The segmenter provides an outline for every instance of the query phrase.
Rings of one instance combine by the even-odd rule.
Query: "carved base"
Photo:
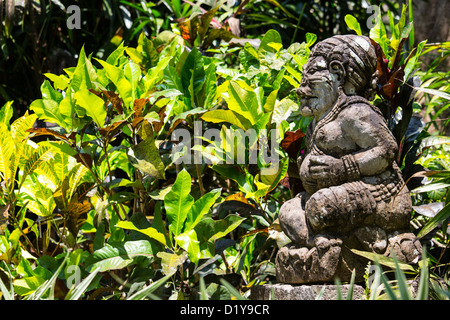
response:
[[[254,286],[251,290],[250,300],[316,300],[323,289],[321,300],[338,300],[338,288],[334,285],[301,285],[275,284],[271,285],[265,284],[267,285]],[[354,285],[353,290],[353,296],[352,300],[360,300],[364,299],[364,288],[358,285]],[[351,285],[341,285],[340,288],[342,299],[346,299]]]
[[[277,281],[281,283],[291,284],[334,283],[336,278],[343,282],[348,282],[351,278],[352,270],[355,270],[355,281],[359,282],[363,280],[366,266],[370,261],[352,252],[349,248],[354,248],[361,251],[371,251],[372,248],[366,248],[354,237],[350,237],[343,240],[342,245],[336,245],[337,240],[334,245],[323,247],[319,246],[310,248],[304,247],[296,247],[295,245],[289,244],[283,247],[278,251],[276,259],[276,269]],[[420,243],[413,233],[406,232],[404,233],[397,233],[388,236],[386,248],[383,254],[391,257],[395,255],[402,262],[414,264],[418,262],[421,256],[422,248]]]

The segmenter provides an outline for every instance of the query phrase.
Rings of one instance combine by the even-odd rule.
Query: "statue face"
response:
[[[305,65],[303,69],[303,75],[300,87],[297,90],[300,100],[300,111],[303,116],[313,116],[318,120],[335,104],[339,95],[339,91],[338,89],[340,82],[337,75],[330,72],[325,58],[321,56],[312,56]]]

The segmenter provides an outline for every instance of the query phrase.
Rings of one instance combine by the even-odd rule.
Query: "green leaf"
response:
[[[238,113],[231,110],[211,110],[202,115],[201,119],[205,121],[216,123],[226,122],[234,125],[244,130],[251,129],[252,125],[247,119]]]
[[[35,114],[29,114],[26,111],[25,115],[15,120],[11,125],[11,133],[12,137],[17,143],[22,144],[25,142],[23,141],[29,134],[27,130],[31,128],[37,119],[39,117]]]
[[[131,89],[133,100],[137,98],[136,93],[137,93],[138,81],[140,80],[141,74],[141,70],[139,66],[135,63],[133,61],[129,61],[125,64],[124,69],[124,73],[125,77],[129,82],[131,86]]]
[[[185,232],[192,229],[200,222],[203,217],[210,209],[214,204],[217,199],[221,193],[221,188],[217,188],[206,194],[196,201],[187,215],[187,219],[185,225]]]
[[[259,106],[258,101],[257,95],[254,91],[250,91],[241,87],[238,83],[234,81],[230,81],[229,90],[229,95],[228,108],[241,116],[245,118],[253,125],[257,122],[258,117],[263,113],[262,107]]]
[[[188,253],[184,252],[179,255],[174,253],[162,252],[162,251],[157,253],[157,257],[161,258],[161,265],[163,270],[163,274],[170,275],[176,272],[179,266],[185,262],[187,258],[187,254]]]
[[[268,45],[271,43],[280,44],[282,44],[282,40],[280,34],[275,30],[271,29],[266,32],[266,33],[262,39],[259,47],[258,52],[263,55],[265,51],[275,53],[276,49],[272,46]]]
[[[195,47],[194,47],[188,55],[181,70],[181,82],[183,87],[183,91],[185,95],[191,103],[190,104],[191,108],[200,107],[195,102],[195,98],[197,94],[202,88],[204,84],[205,79],[205,75],[203,57],[200,51]]]
[[[44,284],[45,280],[41,277],[37,275],[32,275],[34,276],[25,277],[20,279],[16,279],[14,282],[14,290],[18,295],[22,296],[26,296],[36,291],[40,286]]]
[[[67,253],[63,261],[50,279],[46,281],[36,289],[33,293],[26,297],[26,300],[40,300],[47,292],[51,287],[54,290],[55,283],[60,272],[63,268],[69,256],[69,253]],[[53,291],[50,294],[51,295],[53,295]]]
[[[42,120],[46,120],[57,124],[62,127],[66,127],[65,118],[61,113],[61,109],[60,111],[59,105],[56,101],[44,99],[37,99],[32,102],[30,106],[30,110],[34,111],[37,116]]]
[[[122,243],[107,244],[101,249],[94,251],[94,253],[85,260],[85,267],[89,270],[95,270],[99,267],[99,272],[103,272],[111,270],[121,269],[133,263],[134,263],[134,258],[141,256],[148,257],[154,257],[154,251],[151,242],[144,240],[138,240],[136,241],[129,241]]]
[[[246,193],[252,192],[252,185],[250,185],[246,174],[241,172],[241,171],[234,166],[226,165],[216,165],[212,167],[212,169],[221,175],[225,177],[233,180],[237,182],[240,190]],[[253,176],[250,177],[253,179]]]
[[[225,236],[239,226],[239,225],[246,219],[237,215],[231,214],[223,219],[219,220],[215,220],[209,217],[203,218],[197,225],[195,229],[197,233],[198,238],[201,244],[211,241],[212,242]]]
[[[172,56],[168,56],[168,57],[161,58],[158,62],[156,66],[151,69],[144,78],[144,83],[146,91],[148,91],[152,89],[156,84],[164,78],[166,72],[165,70],[169,69],[168,65],[171,60],[172,60]],[[178,91],[182,88],[181,85],[181,81],[178,76],[175,77],[178,79],[179,83],[175,86]],[[173,69],[168,73],[175,71],[175,75],[176,73],[176,69]]]
[[[376,262],[383,265],[391,268],[394,269],[398,266],[399,269],[407,271],[415,272],[416,270],[410,265],[405,263],[397,262],[392,258],[387,257],[382,255],[370,252],[362,251],[354,249],[351,249],[352,252],[356,254],[364,257],[368,259]]]
[[[14,152],[14,142],[8,129],[7,125],[1,122],[0,127],[0,173],[3,173],[3,177],[4,181],[8,181],[9,177],[11,158]]]
[[[411,295],[409,291],[407,281],[404,273],[402,272],[398,262],[397,258],[394,257],[395,269],[395,273],[400,293],[401,300],[411,300]]]
[[[152,177],[160,179],[165,179],[165,167],[163,163],[159,154],[159,150],[155,143],[153,135],[148,135],[145,140],[141,141],[138,145],[132,147],[128,150],[127,155],[130,162],[134,167],[138,169],[143,173]]]
[[[286,97],[280,101],[276,101],[273,111],[272,119],[272,123],[276,123],[278,127],[279,126],[283,120],[287,120],[293,111],[297,110],[298,109],[298,105],[292,100]]]
[[[75,93],[74,98],[79,106],[86,110],[87,115],[91,117],[100,129],[104,126],[107,114],[104,100],[93,93],[87,90],[80,90]]]
[[[423,228],[422,228],[417,236],[419,239],[423,237],[433,230],[434,229],[439,226],[439,224],[447,220],[450,216],[450,202],[445,205],[443,209],[427,222]]]
[[[46,146],[39,146],[26,161],[26,162],[23,168],[23,172],[20,185],[19,186],[19,191],[21,186],[25,180],[25,178],[40,166],[42,162],[49,160],[53,153],[51,148]]]
[[[53,81],[55,89],[64,90],[68,87],[70,80],[66,76],[62,75],[57,75],[50,73],[44,73],[44,75],[52,81]]]
[[[259,189],[255,193],[254,197],[261,197],[266,195],[276,187],[279,183],[286,175],[289,165],[289,158],[287,157],[277,163],[278,168],[279,169],[275,171],[276,168],[263,168],[268,172],[273,174],[258,174],[255,178],[255,183]],[[247,197],[251,196],[247,193]],[[261,172],[264,173],[264,171]]]
[[[181,233],[189,211],[194,203],[194,198],[190,195],[191,187],[191,177],[187,171],[184,168],[178,175],[176,180],[170,191],[165,195],[164,200],[164,205],[166,210],[166,214],[169,222],[169,229],[175,237]]]
[[[70,289],[66,296],[65,295],[65,300],[77,300],[84,294],[86,290],[97,275],[100,270],[100,268],[98,268],[95,270],[81,282],[75,287]]]
[[[52,100],[58,103],[63,99],[63,95],[58,91],[54,89],[51,85],[48,80],[44,80],[43,84],[41,86],[42,99]]]
[[[200,248],[198,239],[195,230],[189,230],[188,232],[184,232],[175,237],[175,239],[178,245],[182,248],[187,251],[188,254],[191,261],[195,264],[196,264],[201,257],[200,252]]]
[[[237,289],[224,279],[222,278],[221,277],[220,281],[225,288],[229,291],[229,293],[233,296],[238,300],[247,300]]]
[[[145,287],[137,292],[131,296],[126,299],[128,300],[142,300],[145,298],[157,289],[167,281],[173,274],[173,273],[169,274],[168,274],[157,281]]]
[[[6,102],[0,111],[0,124],[5,124],[8,128],[10,125],[10,121],[13,115],[13,106],[12,108],[13,101],[10,101]]]
[[[316,34],[307,32],[306,35],[306,47],[308,48],[312,46],[316,41],[317,40],[317,36]]]
[[[217,79],[216,68],[215,63],[210,63],[206,69],[205,72],[205,79],[204,86],[203,90],[205,91],[205,97],[204,102],[200,105],[205,109],[210,109],[213,105],[215,98],[217,86]]]
[[[84,45],[80,52],[80,53],[77,65],[73,73],[71,83],[72,89],[76,92],[79,90],[92,88],[92,81],[96,79],[96,72],[88,58],[87,59],[84,49]]]
[[[350,29],[355,31],[357,35],[362,35],[362,33],[361,28],[359,23],[355,17],[349,14],[347,14],[344,19],[347,25]]]
[[[104,68],[111,82],[115,85],[118,92],[124,103],[127,108],[131,108],[134,102],[133,95],[133,89],[131,84],[129,80],[125,76],[124,70],[118,67],[112,65],[104,61],[97,59],[97,60]]]
[[[137,231],[146,235],[151,238],[156,240],[164,245],[166,245],[166,240],[164,234],[158,232],[155,228],[151,227],[145,228],[146,229],[141,229],[134,225],[133,222],[129,221],[119,221],[116,225],[116,226],[124,229],[133,230]]]
[[[422,257],[421,270],[419,278],[420,278],[418,292],[417,290],[416,300],[428,300],[428,290],[429,292],[428,285],[429,277],[428,262],[426,248],[424,247],[422,251]]]

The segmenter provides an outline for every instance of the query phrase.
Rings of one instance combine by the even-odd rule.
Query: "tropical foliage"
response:
[[[252,286],[275,281],[274,259],[278,248],[289,241],[280,230],[277,219],[280,206],[295,193],[297,180],[289,175],[304,147],[302,138],[310,119],[299,116],[295,90],[301,81],[302,68],[314,43],[325,35],[319,32],[299,32],[288,39],[279,29],[288,26],[299,26],[302,18],[311,19],[310,14],[295,16],[294,4],[282,5],[276,1],[258,2],[243,1],[237,8],[223,2],[215,6],[201,6],[164,0],[165,10],[150,2],[105,1],[99,19],[111,18],[119,12],[134,12],[122,17],[127,32],[82,47],[74,64],[59,72],[44,72],[45,80],[39,82],[40,93],[24,111],[9,100],[0,110],[0,291],[4,299],[225,299],[248,297]],[[440,117],[448,106],[448,74],[435,71],[438,61],[431,67],[421,69],[421,57],[431,50],[441,50],[443,55],[448,56],[448,43],[429,45],[423,41],[407,52],[404,43],[414,44],[412,12],[405,7],[399,18],[387,11],[389,26],[381,20],[367,33],[377,47],[380,84],[374,103],[383,111],[399,145],[398,161],[408,182],[414,202],[412,227],[428,249],[420,265],[412,266],[363,252],[354,252],[395,271],[395,284],[378,268],[371,284],[367,284],[367,298],[411,298],[408,287],[411,281],[420,279],[419,298],[448,299],[448,237],[450,160],[448,154],[449,138],[439,131],[432,132],[432,126],[442,129]],[[261,37],[240,37],[231,29],[229,17],[249,16],[244,24],[246,32],[263,25],[277,23],[277,28],[265,30]],[[55,0],[37,9],[27,2],[28,10],[43,20],[59,9]],[[345,32],[364,33],[356,17],[345,15]],[[4,45],[12,46],[8,39],[16,37],[10,14],[4,26]],[[432,121],[425,124],[416,114],[423,109]],[[15,89],[10,86],[2,91],[2,97],[10,97]],[[92,4],[87,4],[84,12],[91,13]],[[170,14],[178,18],[177,23],[171,23]],[[75,29],[68,36],[79,36]]]

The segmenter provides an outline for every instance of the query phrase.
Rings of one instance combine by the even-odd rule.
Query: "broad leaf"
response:
[[[11,117],[12,119],[13,113],[13,106],[12,108],[13,101],[8,101],[10,102],[6,102],[4,106],[0,109],[0,124],[4,124],[8,126],[9,128]]]
[[[75,93],[74,97],[76,101],[79,106],[86,110],[87,115],[91,117],[100,129],[104,126],[107,114],[105,104],[102,98],[99,97],[95,94],[87,90],[80,90]]]
[[[447,203],[447,204],[442,210],[426,223],[426,224],[420,231],[418,235],[418,239],[423,237],[429,233],[443,222],[447,220],[450,216],[450,203]]]
[[[164,234],[158,232],[155,228],[151,227],[146,228],[142,229],[135,226],[133,222],[129,221],[119,221],[116,225],[116,226],[121,228],[130,230],[134,230],[146,235],[151,238],[156,240],[164,245],[166,245],[166,240]]]
[[[42,120],[46,120],[50,122],[55,123],[64,128],[66,124],[65,121],[65,117],[61,113],[61,109],[60,111],[59,105],[56,101],[44,99],[38,99],[31,102],[30,109],[35,112],[36,115]]]
[[[371,252],[362,251],[354,249],[351,249],[352,252],[356,254],[361,256],[378,263],[391,268],[394,269],[398,266],[398,268],[405,271],[409,271],[413,272],[417,271],[410,265],[405,263],[398,262],[395,262],[393,258],[391,258],[378,254]]]
[[[254,91],[250,91],[246,89],[241,87],[238,83],[234,81],[230,81],[229,90],[229,95],[228,108],[241,116],[245,118],[253,125],[257,122],[258,117],[263,113],[262,107],[258,103],[258,97]]]
[[[200,106],[196,104],[195,98],[198,93],[202,88],[204,84],[205,78],[205,74],[203,61],[203,57],[201,53],[195,46],[188,55],[181,70],[181,81],[183,88],[183,92],[190,102],[191,109],[195,108]]]
[[[200,222],[203,217],[210,209],[214,204],[217,199],[221,193],[221,188],[215,189],[208,193],[203,196],[195,202],[188,214],[185,226],[185,232],[192,229]]]
[[[176,180],[170,191],[165,195],[164,200],[164,205],[166,210],[166,214],[169,222],[169,229],[175,237],[181,233],[189,211],[194,203],[194,198],[190,195],[191,187],[191,177],[187,171],[184,168],[178,175]]]
[[[211,255],[211,256],[215,256],[214,247],[214,241],[218,239],[222,238],[239,226],[246,218],[231,214],[221,220],[215,220],[211,218],[207,217],[203,218],[197,225],[195,228],[200,245],[202,251],[205,251]]]
[[[344,19],[347,25],[350,29],[355,31],[357,35],[362,35],[362,33],[361,28],[359,23],[355,17],[349,14],[347,14]]]
[[[134,263],[134,258],[141,256],[152,258],[154,256],[154,252],[151,242],[144,240],[140,240],[136,241],[129,241],[122,243],[106,244],[105,247],[95,251],[91,256],[86,259],[85,264],[86,268],[91,271],[95,270],[99,267],[99,272],[103,272],[111,270],[121,269],[133,263]]]
[[[230,110],[211,110],[202,115],[201,119],[209,122],[218,123],[225,122],[230,123],[244,130],[250,129],[252,127],[252,123],[248,121],[245,117],[234,111]]]
[[[71,83],[72,89],[76,92],[83,89],[87,90],[92,88],[92,81],[96,79],[96,72],[88,58],[86,56],[85,51],[83,46],[80,52],[77,65],[73,73]]]
[[[157,253],[157,257],[161,258],[161,265],[163,269],[163,273],[167,275],[170,275],[177,271],[177,268],[186,261],[187,257],[187,253],[185,252],[184,252],[179,255],[174,253],[162,252],[162,251]]]
[[[49,160],[53,153],[51,148],[46,146],[39,146],[33,153],[26,161],[26,162],[23,168],[23,171],[21,183],[19,186],[20,191],[20,187],[23,183],[25,178],[40,166],[42,162]]]
[[[200,252],[200,248],[198,239],[195,230],[191,230],[187,232],[184,232],[175,237],[175,239],[178,245],[182,248],[187,251],[188,254],[191,261],[195,264],[196,264],[201,257]]]
[[[3,175],[3,179],[8,182],[10,171],[10,160],[14,151],[14,142],[11,136],[11,134],[6,124],[1,123],[0,126],[0,171]]]
[[[282,44],[282,40],[280,35],[276,30],[270,29],[272,30],[267,31],[262,40],[258,50],[261,55],[265,52],[263,51],[272,52],[276,52],[276,48],[275,50],[272,45],[271,47],[269,44],[274,43],[278,44]]]
[[[124,103],[127,108],[131,108],[134,101],[133,96],[133,91],[132,86],[125,76],[124,70],[118,67],[112,65],[104,61],[97,59],[97,60],[104,68],[111,82],[115,85],[118,92]]]
[[[130,148],[127,153],[128,158],[131,164],[145,174],[155,178],[165,178],[165,168],[164,164],[161,159],[159,152],[154,140],[153,135],[148,135],[145,140],[142,141],[137,145]]]

